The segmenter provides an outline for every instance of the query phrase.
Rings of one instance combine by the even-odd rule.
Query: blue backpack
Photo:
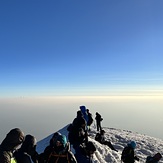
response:
[[[87,123],[88,123],[88,117],[87,110],[85,106],[80,106],[80,109],[83,115],[83,116]]]

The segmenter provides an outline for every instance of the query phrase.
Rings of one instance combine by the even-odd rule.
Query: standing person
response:
[[[88,136],[86,128],[86,122],[81,111],[79,111],[81,110],[77,111],[77,117],[73,120],[72,124],[69,125],[67,129],[68,131],[68,139],[71,145],[79,144],[79,145],[85,141],[87,141],[88,137],[86,136]]]
[[[163,156],[159,153],[156,153],[153,157],[151,156],[147,156],[146,161],[146,163],[158,163],[159,161],[162,157]]]
[[[88,119],[87,126],[89,131],[90,131],[90,127],[93,122],[92,114],[89,112],[89,109],[87,109]]]
[[[119,151],[117,150],[113,147],[113,146],[110,141],[105,140],[105,136],[104,135],[105,131],[103,130],[101,130],[99,134],[98,132],[95,137],[95,140],[102,144],[106,145],[111,149],[117,152]]]
[[[76,118],[74,120],[72,124],[71,123],[67,129],[68,131],[68,138],[70,142],[71,145],[73,145],[73,147],[75,150],[75,152],[77,152],[79,148],[79,146],[83,143],[87,142],[88,140],[88,134],[86,128],[86,123],[85,119],[81,117],[80,119]]]
[[[101,130],[100,131],[102,130],[101,123],[101,122],[103,119],[99,113],[97,112],[96,111],[96,115],[95,120],[96,118],[97,131]]]
[[[77,112],[77,116],[76,117],[73,121],[72,123],[73,125],[74,126],[78,128],[79,127],[81,127],[81,121],[82,123],[84,119],[85,122],[85,120],[81,111],[79,109]]]
[[[134,141],[132,141],[123,149],[121,157],[121,161],[123,161],[125,163],[134,163],[135,161],[135,160],[139,161],[139,159],[136,155],[135,157],[135,152],[134,151],[136,147],[136,142]]]
[[[21,147],[21,148],[16,151],[15,151],[14,155],[16,159],[17,163],[38,163],[38,153],[36,151],[36,144],[37,142],[35,137],[31,135],[26,135],[25,139]]]
[[[76,158],[78,163],[94,163],[93,159],[93,155],[96,150],[96,148],[94,144],[92,143],[94,142],[88,141],[87,143],[83,144],[81,144],[79,150],[75,155]]]
[[[13,129],[7,134],[5,138],[2,142],[0,146],[0,163],[11,163],[11,162],[13,158],[13,154],[14,150],[15,150],[19,147],[18,146],[22,144],[24,139],[24,133],[18,128],[14,128],[16,129]]]

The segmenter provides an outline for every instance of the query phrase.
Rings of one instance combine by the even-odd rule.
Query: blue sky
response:
[[[163,40],[163,12],[162,8],[163,4],[162,0],[104,0],[47,0],[1,0],[0,3],[0,88],[0,96],[15,96],[38,95],[110,95],[130,93],[131,94],[137,94],[146,93],[159,95],[163,93],[163,54],[163,48],[162,44]]]

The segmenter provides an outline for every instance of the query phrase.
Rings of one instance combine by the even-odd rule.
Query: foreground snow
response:
[[[139,163],[145,163],[145,160],[148,155],[153,155],[158,152],[160,152],[162,155],[163,153],[163,141],[159,139],[154,138],[149,136],[131,132],[131,131],[122,130],[118,129],[110,128],[102,128],[106,131],[105,135],[107,140],[108,139],[109,140],[118,151],[118,152],[112,150],[106,146],[101,144],[94,140],[94,138],[96,134],[97,133],[95,128],[92,127],[90,132],[89,133],[89,140],[93,142],[94,142],[95,145],[97,149],[94,155],[94,157],[95,163],[120,163],[121,153],[123,149],[130,140],[133,140],[137,142],[137,147],[135,151],[140,160]],[[38,142],[37,149],[38,153],[40,153],[44,151],[45,147],[49,145],[49,142],[53,134],[51,134],[51,135],[42,140]],[[67,124],[63,129],[59,130],[59,132],[67,136]],[[160,163],[163,163],[163,158],[161,161],[160,159]],[[72,150],[74,153],[73,149]]]

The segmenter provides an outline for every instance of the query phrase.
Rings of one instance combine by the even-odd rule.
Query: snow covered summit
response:
[[[94,155],[94,157],[95,163],[120,163],[121,161],[121,154],[123,149],[127,144],[129,142],[132,140],[136,141],[137,145],[136,149],[135,150],[136,154],[139,158],[140,159],[139,163],[145,163],[146,158],[148,155],[152,155],[152,157],[155,153],[160,152],[163,156],[163,141],[159,139],[155,138],[145,135],[129,131],[111,128],[102,128],[104,129],[106,133],[105,132],[106,139],[108,139],[118,151],[118,152],[111,150],[108,146],[104,145],[101,144],[94,140],[95,136],[97,132],[95,128],[93,127],[92,127],[90,132],[89,133],[89,140],[93,142],[94,142],[95,145],[97,149]],[[45,147],[49,145],[49,142],[53,134],[52,132],[52,134],[37,143],[37,149],[38,153],[40,153],[44,151]],[[67,136],[68,133],[67,130],[68,125],[63,128],[59,130],[59,132]],[[160,163],[163,163],[163,157],[160,161]],[[73,149],[72,150],[74,153]]]

